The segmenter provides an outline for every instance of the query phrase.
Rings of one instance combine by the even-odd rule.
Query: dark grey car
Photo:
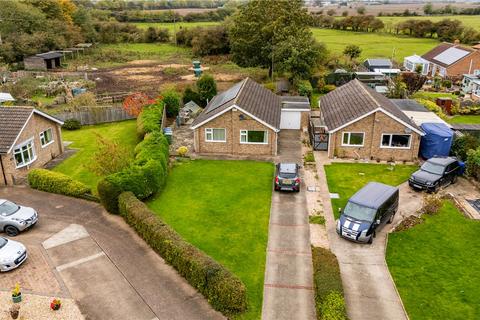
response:
[[[276,165],[275,186],[275,191],[286,190],[300,192],[300,185],[301,181],[299,175],[299,170],[300,166],[294,163],[280,163]]]
[[[432,192],[437,192],[439,188],[455,183],[457,181],[457,177],[461,174],[462,169],[458,160],[453,157],[434,157],[426,161],[419,170],[413,173],[409,179],[409,184],[412,188]]]

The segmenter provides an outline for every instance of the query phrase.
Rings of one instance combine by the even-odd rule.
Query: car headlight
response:
[[[13,221],[16,221],[21,224],[25,224],[26,223],[25,220],[17,218],[12,218]]]

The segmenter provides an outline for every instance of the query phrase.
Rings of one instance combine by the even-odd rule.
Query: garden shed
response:
[[[61,52],[51,51],[52,52],[43,53],[28,57],[24,59],[24,66],[25,70],[49,70],[59,68],[61,67],[61,59],[63,55]]]
[[[449,127],[442,123],[424,123],[420,126],[425,133],[421,140],[420,147],[420,154],[422,158],[427,159],[431,158],[435,156],[448,156],[452,145],[454,133]]]

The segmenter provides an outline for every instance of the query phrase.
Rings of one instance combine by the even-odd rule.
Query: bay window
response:
[[[16,147],[13,152],[16,165],[17,168],[25,166],[30,164],[36,160],[36,158],[33,139],[30,140]]]

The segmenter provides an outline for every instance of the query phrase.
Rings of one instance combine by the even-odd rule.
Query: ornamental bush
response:
[[[153,213],[149,209],[145,204],[138,200],[132,192],[125,192],[120,195],[118,204],[120,213],[128,224],[133,227],[136,231],[166,262],[174,267],[187,281],[207,298],[212,307],[228,316],[246,311],[247,302],[245,285],[234,274],[207,255],[186,241],[169,226]]]
[[[161,124],[163,112],[164,104],[161,100],[155,104],[150,106],[144,107],[143,111],[138,115],[136,124],[137,126],[137,133],[140,138],[144,137],[146,133],[149,133],[155,131],[161,131]]]
[[[28,180],[29,184],[32,188],[47,192],[82,198],[91,196],[91,190],[89,187],[82,183],[73,179],[70,177],[61,173],[55,172],[49,170],[37,168],[38,169],[31,169],[28,175]]]
[[[308,80],[303,80],[298,83],[298,91],[299,95],[304,96],[310,97],[311,96],[313,92],[313,88],[311,84]]]
[[[62,126],[63,129],[70,130],[77,130],[81,128],[81,124],[79,120],[72,118],[71,119],[67,119],[65,120],[63,125]]]

